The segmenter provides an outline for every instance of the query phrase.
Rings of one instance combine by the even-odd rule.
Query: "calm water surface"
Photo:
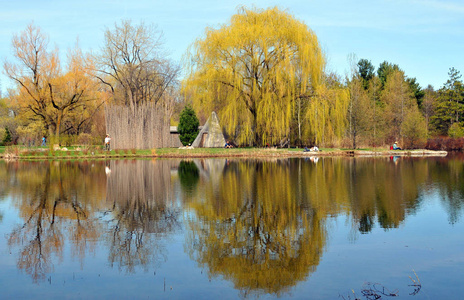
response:
[[[343,158],[248,160],[205,159],[193,160],[135,160],[80,162],[63,161],[41,162],[0,162],[0,299],[63,299],[234,299],[238,298],[347,299],[375,299],[376,295],[389,300],[389,294],[399,295],[395,299],[458,299],[464,295],[462,280],[464,273],[464,158],[456,156],[447,158]]]

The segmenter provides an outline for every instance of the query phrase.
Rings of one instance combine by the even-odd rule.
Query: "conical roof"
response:
[[[192,146],[196,148],[220,148],[224,147],[225,143],[225,139],[216,113],[212,112],[211,116],[210,116],[194,141]]]

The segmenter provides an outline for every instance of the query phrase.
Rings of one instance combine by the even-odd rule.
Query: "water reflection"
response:
[[[17,265],[19,269],[23,270],[32,277],[33,281],[37,282],[44,279],[46,274],[53,271],[52,257],[57,257],[59,261],[63,256],[64,243],[67,238],[72,245],[72,255],[84,263],[85,254],[94,250],[97,241],[101,233],[101,224],[92,216],[92,207],[97,208],[99,203],[92,203],[89,193],[101,193],[95,184],[88,185],[91,181],[97,183],[104,179],[92,170],[88,164],[67,163],[32,162],[34,163],[14,163],[5,165],[10,182],[15,182],[11,186],[11,192],[24,223],[14,228],[8,238],[8,246],[21,248],[18,252]]]
[[[428,192],[423,188],[433,183],[441,192],[448,191],[459,194],[441,198],[450,206],[450,221],[455,222],[462,209],[463,198],[462,188],[455,190],[453,186],[464,186],[462,179],[463,164],[461,160],[454,160],[449,164],[442,159],[424,159],[396,158],[396,160],[367,158],[360,159],[348,158],[321,159],[316,165],[312,160],[307,161],[299,159],[264,161],[228,161],[223,171],[218,173],[213,180],[203,182],[188,203],[188,208],[196,214],[188,220],[189,232],[187,247],[191,258],[195,260],[214,277],[221,276],[233,282],[243,295],[267,293],[281,295],[314,272],[319,263],[328,239],[326,224],[330,217],[345,214],[352,220],[352,227],[362,234],[368,234],[376,225],[387,230],[399,227],[408,215],[415,214],[423,199],[419,194]],[[442,164],[453,168],[454,173],[442,168]],[[450,185],[442,184],[450,181]]]
[[[16,260],[17,268],[30,275],[34,282],[42,282],[64,258],[66,249],[85,269],[85,257],[96,252],[103,253],[108,265],[117,271],[129,274],[156,269],[169,258],[168,246],[171,237],[178,233],[185,233],[184,248],[190,259],[195,261],[212,278],[222,278],[231,282],[242,296],[268,294],[279,296],[291,291],[298,283],[308,280],[320,264],[331,235],[328,225],[333,216],[346,215],[353,233],[358,234],[369,234],[373,229],[396,230],[410,215],[417,214],[429,195],[436,195],[448,214],[448,221],[452,224],[459,222],[464,208],[464,160],[460,157],[448,159],[422,159],[401,157],[396,159],[384,158],[321,158],[317,161],[300,159],[248,160],[198,159],[185,161],[173,160],[133,160],[86,162],[0,162],[1,201],[9,196],[22,222],[9,230],[6,240]]]
[[[230,162],[221,174],[215,175],[219,178],[217,186],[212,181],[205,182],[200,193],[187,204],[195,213],[196,217],[188,220],[190,232],[186,243],[191,257],[208,270],[211,276],[221,275],[232,282],[245,295],[262,292],[279,294],[307,277],[318,265],[325,243],[325,236],[323,222],[324,215],[319,213],[307,199],[299,196],[294,184],[294,175],[289,170],[290,164],[288,160],[274,162],[256,161]]]
[[[171,195],[171,168],[177,166],[177,162],[164,160],[156,161],[146,161],[138,160],[132,161],[124,160],[122,161],[111,161],[109,167],[111,171],[107,181],[107,193],[106,202],[109,206],[111,218],[108,223],[107,234],[106,238],[109,244],[109,261],[112,267],[115,263],[120,270],[124,269],[127,273],[133,273],[136,266],[140,266],[147,270],[150,265],[159,263],[166,259],[166,254],[161,238],[181,227],[179,218],[180,210],[170,205]]]
[[[195,163],[192,161],[186,161],[182,160],[179,164],[178,171],[178,175],[181,187],[184,193],[188,195],[189,194],[193,193],[195,189],[197,186],[199,179],[199,170]]]

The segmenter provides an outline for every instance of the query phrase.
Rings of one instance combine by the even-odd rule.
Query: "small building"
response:
[[[180,136],[178,131],[177,126],[170,126],[170,147],[173,148],[178,148],[183,146],[183,145],[180,140]]]
[[[211,116],[208,119],[205,124],[201,129],[198,135],[194,141],[192,145],[195,148],[220,148],[224,147],[225,143],[225,139],[216,113],[212,112]]]

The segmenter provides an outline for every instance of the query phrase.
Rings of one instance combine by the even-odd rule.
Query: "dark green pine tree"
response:
[[[190,105],[185,106],[180,115],[180,118],[178,126],[178,131],[180,136],[180,140],[184,146],[191,144],[197,136],[199,131],[198,126],[199,128],[199,121],[194,111]]]
[[[435,114],[432,118],[432,122],[438,133],[442,135],[447,135],[450,127],[454,124],[462,128],[464,124],[464,85],[462,81],[460,72],[454,68],[450,68],[449,73],[448,72],[449,78],[442,88],[439,90],[437,102],[435,110]]]
[[[358,72],[361,77],[363,80],[363,87],[366,91],[367,90],[369,86],[369,81],[373,78],[375,74],[374,72],[375,68],[369,60],[365,59],[360,59],[357,64],[358,68]]]
[[[8,128],[9,127],[5,127],[5,135],[2,141],[2,145],[7,145],[12,142],[12,139],[11,134]]]

